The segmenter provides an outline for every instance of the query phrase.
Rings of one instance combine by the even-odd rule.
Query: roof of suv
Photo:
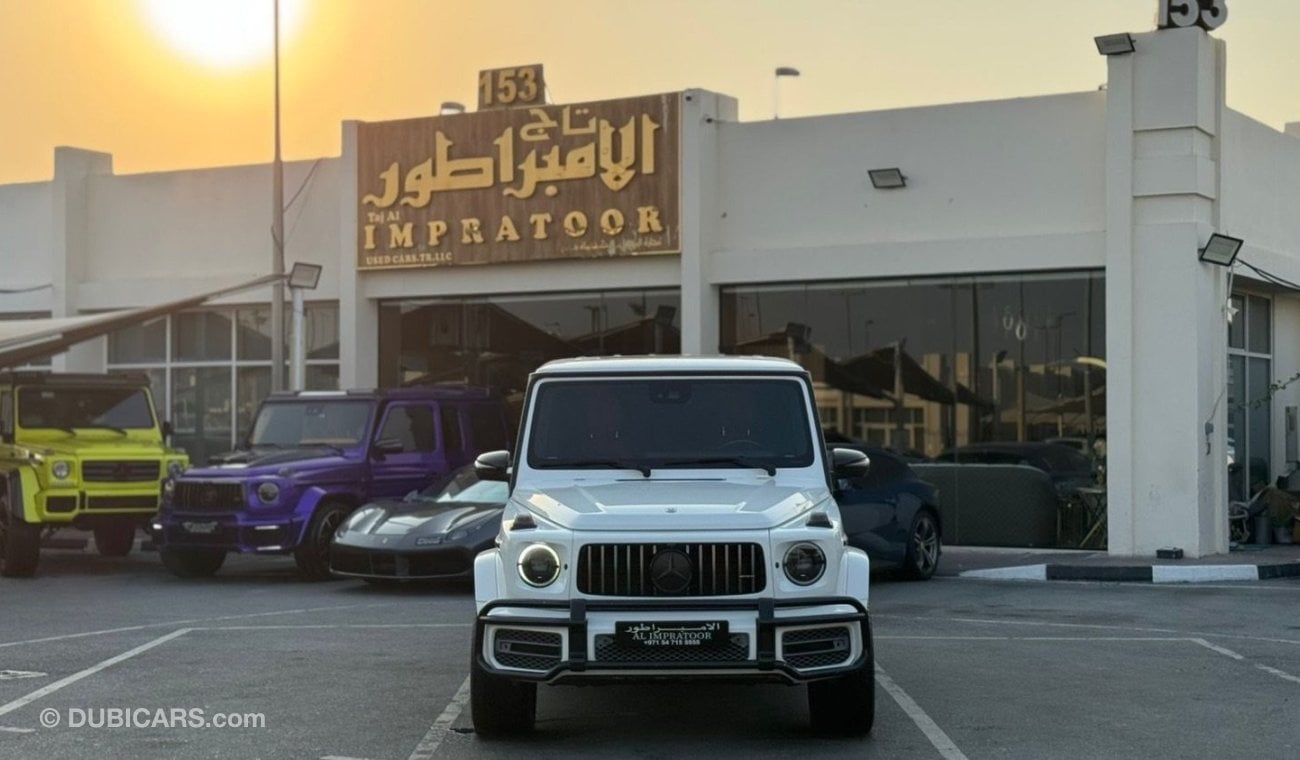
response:
[[[626,373],[633,374],[718,372],[723,373],[778,373],[785,374],[806,372],[801,366],[787,359],[767,356],[633,356],[587,357],[549,361],[537,369],[534,374],[545,375],[605,373]]]
[[[440,385],[436,386],[412,386],[376,389],[372,388],[341,391],[279,391],[270,393],[268,400],[282,401],[300,399],[393,399],[486,400],[494,398],[491,389],[471,386],[453,385]]]

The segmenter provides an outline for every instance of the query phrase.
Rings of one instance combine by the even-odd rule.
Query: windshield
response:
[[[150,429],[155,427],[155,420],[147,394],[142,388],[120,387],[34,387],[18,389],[18,413],[19,425],[25,428],[57,428],[67,430],[98,427],[116,430],[137,429]]]
[[[432,500],[442,503],[504,503],[508,497],[509,487],[506,482],[479,480],[473,467],[469,466],[461,469],[449,479],[439,480],[419,494],[422,500]]]
[[[322,445],[345,447],[357,444],[365,436],[372,402],[365,400],[332,399],[328,400],[312,399],[266,403],[259,410],[249,440],[250,446],[284,447]]]
[[[808,407],[802,384],[796,379],[706,378],[675,378],[606,380],[546,381],[538,387],[530,425],[528,464],[536,469],[591,466],[639,469],[671,467],[757,467],[767,469],[809,466],[814,461]]]

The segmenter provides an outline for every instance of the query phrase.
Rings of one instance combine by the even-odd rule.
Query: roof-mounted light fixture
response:
[[[1200,261],[1206,262],[1220,266],[1229,267],[1233,264],[1244,242],[1242,239],[1214,233],[1210,237],[1204,248],[1200,249],[1198,257]]]
[[[1121,33],[1098,36],[1094,38],[1098,52],[1104,56],[1131,54],[1135,51],[1134,39],[1130,33]]]
[[[873,169],[867,171],[872,185],[877,189],[894,189],[906,187],[906,178],[898,167],[891,168]]]

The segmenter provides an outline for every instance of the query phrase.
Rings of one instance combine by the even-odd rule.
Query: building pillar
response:
[[[55,151],[54,174],[51,186],[51,213],[52,227],[50,245],[52,287],[50,301],[51,316],[56,317],[73,317],[79,315],[78,290],[85,277],[85,263],[93,250],[88,231],[89,182],[92,176],[112,175],[112,158],[110,154],[69,147],[57,147]],[[102,372],[105,364],[105,339],[101,338],[74,345],[66,352],[52,358],[53,370],[63,372]]]
[[[358,243],[357,211],[358,207],[358,182],[357,121],[344,121],[342,127],[342,150],[340,162],[339,203],[340,214],[338,263],[339,291],[340,385],[341,389],[377,387],[379,383],[378,360],[379,328],[378,303],[365,297],[357,267]]]
[[[738,110],[735,98],[695,89],[682,93],[681,112],[680,174],[681,350],[683,354],[717,354],[719,350],[720,301],[717,286],[712,280],[709,263],[721,210],[718,185],[718,130],[722,122],[736,122]]]
[[[1179,547],[1190,557],[1227,552],[1226,411],[1226,332],[1222,307],[1227,300],[1226,269],[1198,261],[1199,250],[1218,227],[1220,129],[1223,109],[1224,45],[1197,28],[1135,34],[1135,53],[1108,59],[1106,188],[1108,543],[1111,555],[1152,556],[1160,547]]]

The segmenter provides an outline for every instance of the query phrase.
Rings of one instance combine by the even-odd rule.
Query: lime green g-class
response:
[[[101,375],[17,371],[0,374],[0,575],[26,578],[34,573],[43,536],[63,526],[93,531],[97,549],[103,556],[124,556],[132,550],[137,528],[156,513],[163,483],[187,467],[187,455],[166,445],[167,424],[157,419],[147,377],[142,374]]]

